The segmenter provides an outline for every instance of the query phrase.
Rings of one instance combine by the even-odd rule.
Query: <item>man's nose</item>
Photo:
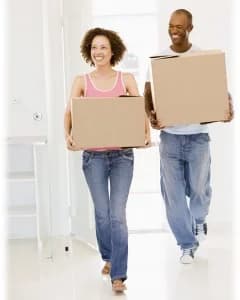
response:
[[[171,27],[170,32],[173,34],[178,32],[177,27]]]

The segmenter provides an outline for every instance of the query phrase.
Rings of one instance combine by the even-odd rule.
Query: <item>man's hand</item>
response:
[[[159,130],[164,128],[165,126],[162,125],[160,121],[157,120],[156,116],[156,112],[152,110],[150,113],[150,116],[149,117],[151,125],[153,129],[157,129]]]
[[[229,92],[228,95],[228,102],[229,100],[228,104],[229,104],[228,110],[226,114],[226,120],[223,122],[228,122],[232,121],[232,120],[234,117],[234,112],[233,107],[231,94]]]

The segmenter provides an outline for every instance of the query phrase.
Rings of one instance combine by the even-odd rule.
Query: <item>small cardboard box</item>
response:
[[[71,103],[72,123],[72,132],[73,138],[78,147],[85,149],[90,148],[121,147],[141,147],[145,145],[145,122],[144,97],[111,97],[107,98],[85,97],[80,98],[73,98]]]
[[[210,50],[206,51],[194,52],[177,56],[159,56],[151,57],[151,87],[153,99],[153,106],[156,111],[157,118],[163,126],[198,123],[205,122],[222,121],[226,119],[226,115],[228,111],[228,97],[225,62],[225,57],[223,52],[219,50]]]

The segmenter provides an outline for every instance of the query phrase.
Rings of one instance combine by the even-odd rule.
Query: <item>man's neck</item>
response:
[[[192,44],[188,42],[186,44],[182,45],[173,45],[173,43],[170,47],[174,52],[181,53],[188,51],[192,46]]]

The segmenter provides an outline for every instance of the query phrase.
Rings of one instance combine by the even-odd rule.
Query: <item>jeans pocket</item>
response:
[[[199,143],[208,143],[210,141],[210,137],[208,133],[201,133],[197,135],[196,136],[196,141]]]
[[[82,167],[84,168],[88,166],[91,161],[91,157],[92,157],[91,153],[85,152],[83,152],[82,159]]]
[[[131,149],[127,150],[123,150],[121,153],[121,156],[125,159],[132,161],[134,160],[133,150]]]

